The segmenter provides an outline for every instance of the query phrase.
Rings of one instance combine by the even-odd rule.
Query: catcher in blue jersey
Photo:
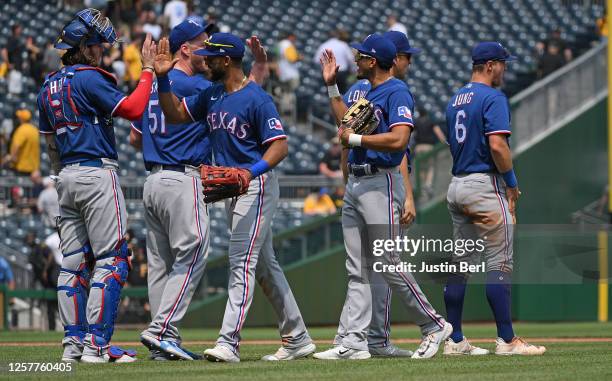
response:
[[[58,224],[63,258],[58,281],[58,301],[61,320],[64,326],[65,336],[62,342],[64,350],[62,360],[95,363],[135,361],[135,352],[110,345],[122,288],[130,268],[129,253],[125,239],[127,216],[124,200],[116,172],[118,168],[113,122],[115,116],[135,121],[141,117],[149,98],[153,76],[153,64],[156,54],[156,46],[148,35],[142,48],[143,70],[139,84],[132,94],[127,96],[118,90],[114,76],[98,68],[105,45],[117,43],[115,31],[110,21],[94,9],[86,9],[79,12],[63,29],[55,45],[57,49],[66,50],[62,57],[63,68],[47,76],[38,96],[38,107],[40,115],[40,132],[45,136],[52,167],[57,176],[56,187],[59,195],[60,213]]]

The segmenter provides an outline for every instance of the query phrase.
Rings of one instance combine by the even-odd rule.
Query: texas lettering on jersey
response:
[[[227,132],[235,136],[239,139],[246,139],[248,130],[252,127],[248,123],[238,120],[238,116],[235,115],[232,117],[229,116],[229,112],[219,111],[221,112],[212,112],[208,114],[206,119],[211,130],[211,132],[219,129],[223,129]]]

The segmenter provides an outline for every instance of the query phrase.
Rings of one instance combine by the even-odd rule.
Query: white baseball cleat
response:
[[[313,358],[324,360],[339,360],[343,359],[354,360],[363,360],[371,358],[370,352],[363,350],[359,350],[347,348],[341,345],[338,345],[326,351],[313,354]]]
[[[240,362],[240,359],[232,350],[225,346],[221,345],[217,345],[213,348],[207,349],[204,351],[204,355],[207,360],[213,362],[221,362],[236,363]]]
[[[439,330],[424,337],[420,345],[414,353],[411,358],[414,359],[425,359],[433,357],[438,351],[439,347],[452,333],[453,329],[451,324],[445,321],[443,328]]]
[[[80,358],[70,357],[62,357],[61,360],[62,362],[71,363],[78,363],[80,360]]]
[[[443,355],[486,355],[490,353],[489,350],[471,345],[467,339],[463,336],[463,340],[457,343],[456,343],[450,338],[446,340]]]
[[[372,356],[377,357],[410,357],[414,354],[412,351],[399,348],[393,345],[389,345],[384,347],[375,347],[377,348],[370,347],[369,352]]]
[[[280,346],[276,353],[268,355],[262,357],[261,360],[266,361],[284,361],[293,360],[306,357],[314,353],[317,347],[312,343],[296,348],[291,349]]]
[[[514,337],[510,343],[506,343],[503,339],[498,337],[496,340],[496,348],[495,355],[541,355],[545,353],[546,349],[544,346],[540,346],[528,344],[525,340],[519,337]]]
[[[136,361],[136,350],[127,350],[114,346],[110,346],[107,351],[104,355],[100,355],[82,354],[80,361],[83,363],[128,363]]]

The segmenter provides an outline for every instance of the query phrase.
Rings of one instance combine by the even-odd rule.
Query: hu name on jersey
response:
[[[221,112],[214,112],[208,113],[207,117],[207,121],[210,127],[211,132],[221,128],[240,139],[245,139],[247,136],[247,130],[251,127],[248,123],[244,123],[240,124],[236,116],[235,116],[228,121],[228,112],[219,111]]]

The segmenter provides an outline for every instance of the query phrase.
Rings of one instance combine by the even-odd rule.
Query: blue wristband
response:
[[[257,177],[266,172],[270,169],[270,168],[269,164],[264,160],[262,159],[256,163],[252,166],[249,169],[251,173],[253,178]]]
[[[166,75],[162,76],[158,76],[157,79],[157,89],[159,93],[166,93],[171,92],[171,87],[169,79],[170,78]]]
[[[507,186],[511,188],[515,188],[518,184],[517,179],[515,173],[513,169],[510,170],[502,174],[504,180]]]

